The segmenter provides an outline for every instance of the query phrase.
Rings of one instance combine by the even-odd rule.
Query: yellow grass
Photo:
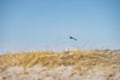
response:
[[[114,61],[110,60],[110,54],[106,55],[105,53],[104,55],[105,51],[99,50],[76,50],[78,51],[66,52],[67,51],[56,53],[58,52],[51,52],[47,51],[45,52],[41,51],[29,52],[18,52],[13,54],[13,53],[4,54],[0,55],[0,68],[4,68],[8,66],[17,66],[30,67],[36,64],[44,66],[47,66],[49,68],[56,67],[62,65],[66,66],[70,65],[74,67],[75,69],[79,69],[80,70],[84,68],[85,70],[93,66],[99,65],[102,66],[108,66],[112,64],[117,64]],[[103,54],[100,54],[101,53]]]

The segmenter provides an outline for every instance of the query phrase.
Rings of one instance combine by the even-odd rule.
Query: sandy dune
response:
[[[85,50],[80,50],[76,51],[67,51],[59,53],[51,52],[40,52],[20,53],[0,55],[0,80],[120,80],[120,51],[118,50],[89,50],[91,51]]]

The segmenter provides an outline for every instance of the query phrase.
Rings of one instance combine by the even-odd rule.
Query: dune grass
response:
[[[104,54],[107,52],[100,50],[76,50],[78,51],[65,52],[67,51],[61,52],[43,51],[27,52],[21,52],[11,53],[1,54],[0,57],[0,68],[4,68],[10,66],[17,66],[30,67],[37,64],[38,65],[47,66],[45,67],[51,68],[56,67],[62,65],[67,66],[71,65],[72,66],[76,69],[80,70],[84,68],[85,69],[87,69],[93,66],[99,65],[100,66],[108,66],[115,63],[114,61],[109,58],[110,54]]]

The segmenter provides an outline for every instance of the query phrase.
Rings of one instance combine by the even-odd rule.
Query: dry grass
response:
[[[69,65],[74,66],[75,69],[84,70],[85,70],[93,66],[99,65],[100,66],[108,66],[112,64],[116,64],[116,61],[111,58],[112,57],[113,57],[111,53],[114,53],[114,51],[108,52],[109,51],[95,50],[79,50],[75,51],[67,52],[65,51],[60,53],[54,52],[46,52],[48,51],[44,52],[40,51],[32,52],[18,52],[13,54],[11,53],[4,54],[0,55],[0,68],[4,68],[10,66],[22,66],[26,68],[26,67],[30,67],[36,64],[44,66],[47,66],[49,68],[56,67],[62,65],[67,66]]]
[[[47,51],[45,52],[41,51],[29,52],[23,52],[11,53],[1,54],[0,57],[0,80],[119,80],[120,78],[120,50],[77,50],[71,49],[70,51],[58,52]]]

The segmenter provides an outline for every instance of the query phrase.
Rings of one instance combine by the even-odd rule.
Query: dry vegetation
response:
[[[41,51],[29,52],[23,52],[11,53],[1,54],[0,57],[0,69],[3,70],[9,67],[16,66],[22,66],[24,69],[29,68],[35,65],[40,65],[48,68],[49,69],[58,68],[56,67],[63,66],[72,66],[74,69],[75,73],[81,75],[83,74],[91,68],[96,67],[94,66],[98,66],[104,68],[108,69],[107,68],[112,66],[114,68],[116,66],[120,66],[120,51],[118,50],[78,50],[76,51],[70,51],[58,52],[60,53],[56,52],[45,52]]]

